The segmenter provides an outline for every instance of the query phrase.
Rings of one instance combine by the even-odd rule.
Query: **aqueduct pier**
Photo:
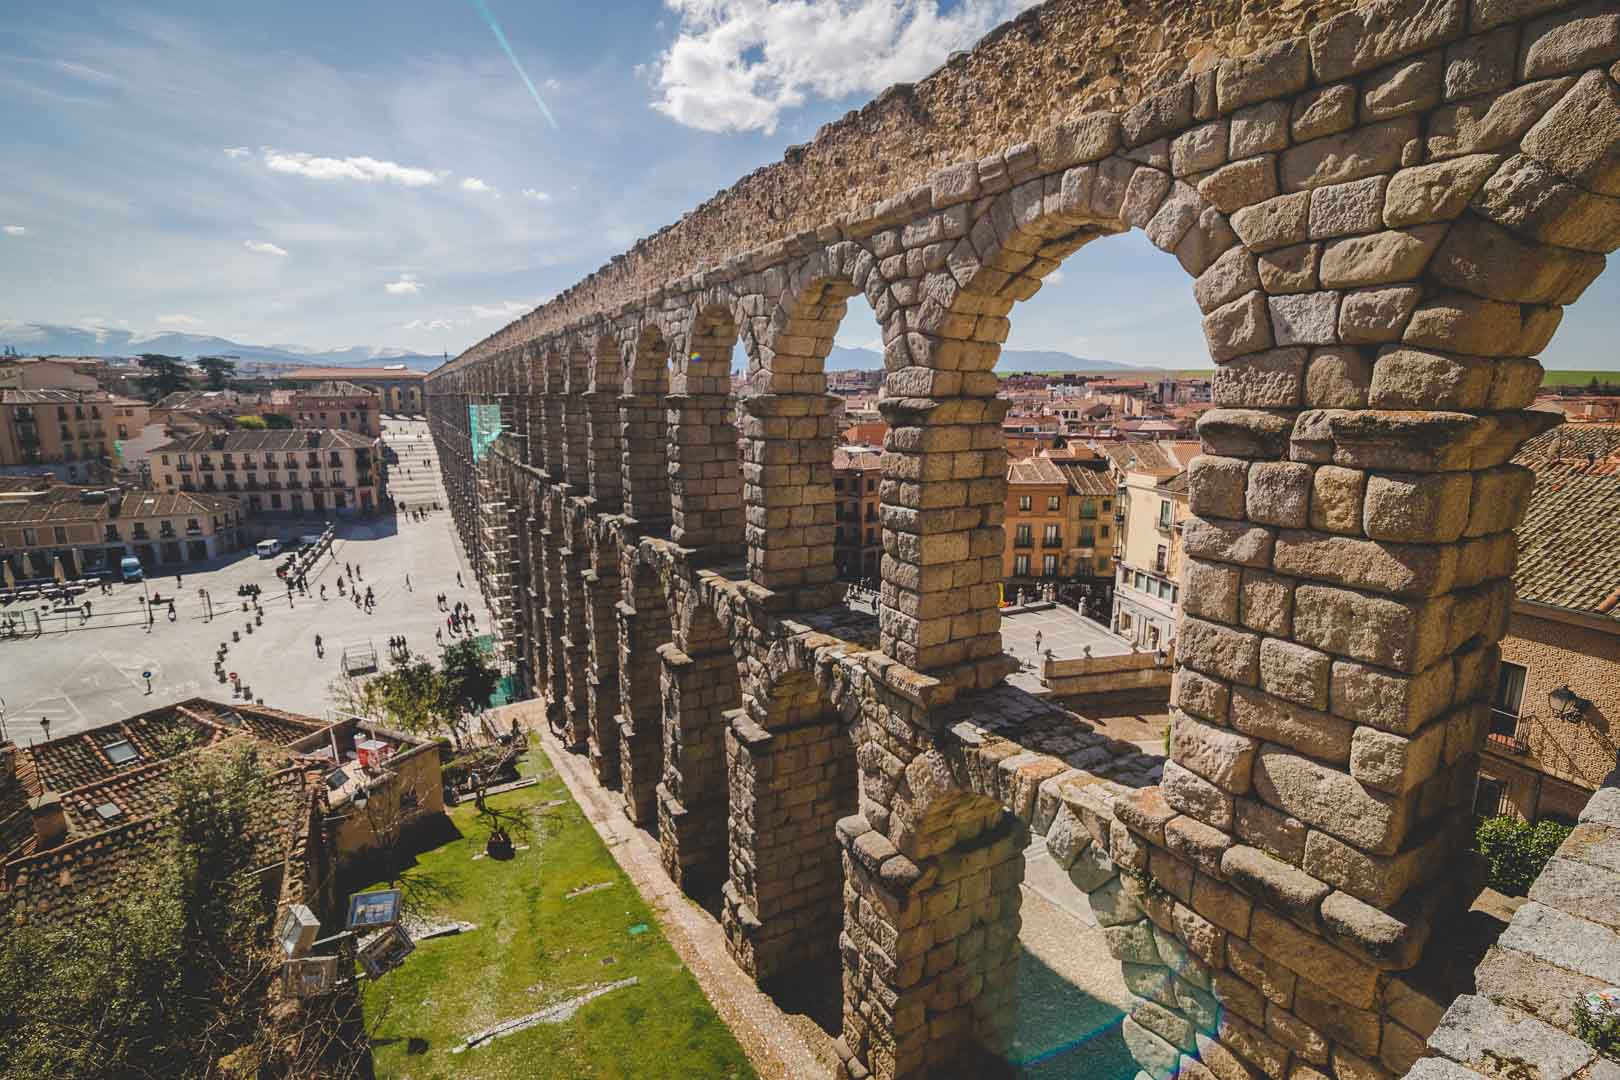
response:
[[[1274,1078],[1613,1074],[1567,1034],[1571,988],[1620,980],[1620,919],[1591,902],[1620,869],[1620,809],[1610,788],[1595,797],[1561,883],[1542,883],[1463,999],[1430,988],[1431,939],[1471,899],[1470,794],[1512,588],[1514,534],[1532,479],[1510,456],[1553,418],[1528,409],[1541,379],[1537,356],[1620,238],[1620,0],[1309,0],[1286,4],[1050,0],[914,85],[896,86],[432,374],[429,409],[454,513],[523,681],[637,822],[656,829],[669,873],[693,893],[716,892],[732,956],[764,983],[836,952],[841,967],[843,1068],[849,1077],[938,1077],[1000,1050],[1011,1018],[1023,842],[1036,829],[1088,899],[1136,997],[1123,1036],[1145,1074]],[[1136,228],[1187,270],[1209,343],[1217,406],[1200,421],[1169,760],[1159,770],[1005,685],[997,606],[1006,470],[994,365],[1019,303],[1090,240]],[[853,295],[869,299],[885,340],[882,593],[877,617],[845,607],[833,571],[832,425],[822,362]],[[733,401],[728,365],[737,342],[749,355],[749,389]]]

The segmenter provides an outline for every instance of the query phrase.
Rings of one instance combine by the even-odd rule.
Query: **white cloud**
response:
[[[447,319],[437,319],[429,320],[415,319],[403,325],[403,329],[408,331],[422,329],[430,331],[450,331],[457,325],[455,321]],[[460,323],[465,326],[465,319]]]
[[[493,319],[501,319],[510,320],[527,314],[539,305],[535,302],[509,300],[490,305],[472,305],[470,309],[472,318],[480,320]]]
[[[552,77],[544,80],[542,85],[546,90],[553,91],[561,89],[561,82],[557,79]]]
[[[462,180],[459,186],[462,190],[477,193],[483,193],[492,192],[494,189],[481,179],[474,177],[467,177]]]
[[[272,242],[244,240],[244,247],[250,252],[281,257],[287,257],[288,251]]]
[[[652,106],[685,126],[716,132],[759,130],[773,134],[783,110],[801,105],[811,96],[834,99],[857,93],[873,94],[896,82],[915,81],[943,62],[953,50],[967,47],[993,27],[1039,0],[965,0],[948,13],[934,0],[664,0],[679,19],[677,38],[657,63],[653,79],[662,96]]]
[[[534,188],[524,188],[520,194],[535,201],[543,203],[551,201],[552,196],[548,193]]]
[[[155,321],[159,325],[169,327],[195,327],[203,325],[203,320],[192,315],[180,313],[157,316]]]
[[[0,231],[3,231],[6,235],[15,236],[22,236],[26,234],[28,230],[25,226],[14,224],[8,224],[0,227]]]
[[[391,295],[418,295],[425,286],[419,281],[415,275],[402,273],[397,281],[386,283],[384,287],[386,292]]]
[[[1065,279],[1065,275],[1063,269],[1057,269],[1049,273],[1041,279],[1044,286],[1054,286],[1061,285]]]
[[[321,157],[301,152],[285,152],[267,148],[263,152],[264,164],[272,171],[292,174],[319,180],[345,179],[368,183],[389,182],[415,187],[437,184],[442,175],[431,170],[363,156],[354,156],[339,158]]]
[[[246,147],[228,147],[223,149],[224,154],[233,159],[244,159],[251,156],[251,150]]]

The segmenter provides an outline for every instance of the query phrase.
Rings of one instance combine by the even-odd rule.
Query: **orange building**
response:
[[[880,513],[881,450],[875,446],[844,446],[834,448],[834,495],[837,509],[835,531],[835,561],[840,579],[848,581],[874,581],[879,577],[882,551]]]

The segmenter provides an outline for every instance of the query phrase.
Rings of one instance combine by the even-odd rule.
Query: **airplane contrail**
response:
[[[555,130],[560,130],[555,118],[515,54],[506,37],[489,8],[485,0],[473,0],[473,5],[491,30],[502,49],[522,79],[543,115]]]

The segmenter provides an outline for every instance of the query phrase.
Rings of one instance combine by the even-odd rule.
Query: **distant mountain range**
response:
[[[1063,371],[1090,372],[1128,372],[1144,376],[1158,370],[1137,367],[1121,363],[1087,358],[1059,351],[1003,349],[995,370],[1002,372],[1040,372]],[[826,361],[825,369],[829,371],[856,370],[880,370],[884,367],[882,353],[871,349],[834,346]]]
[[[398,364],[417,370],[432,370],[444,362],[444,357],[413,353],[400,349],[358,346],[335,350],[320,350],[294,344],[250,345],[215,336],[174,332],[142,334],[122,329],[0,321],[0,346],[10,346],[24,354],[124,357],[148,352],[192,358],[207,355],[231,355],[243,361],[296,365],[365,367]],[[1003,349],[996,370],[1003,372],[1033,371],[1126,372],[1145,376],[1156,370],[1115,362],[1081,357],[1059,351]],[[884,365],[880,351],[835,346],[826,361],[826,371],[881,370]],[[738,366],[747,364],[739,355]]]
[[[240,360],[294,365],[362,367],[401,364],[416,370],[431,370],[444,362],[444,357],[413,353],[399,349],[357,346],[336,350],[321,350],[290,344],[257,345],[245,344],[215,336],[173,332],[142,334],[115,328],[92,328],[0,321],[0,346],[10,346],[23,354],[122,357],[154,352],[191,359],[203,355],[232,355]]]

